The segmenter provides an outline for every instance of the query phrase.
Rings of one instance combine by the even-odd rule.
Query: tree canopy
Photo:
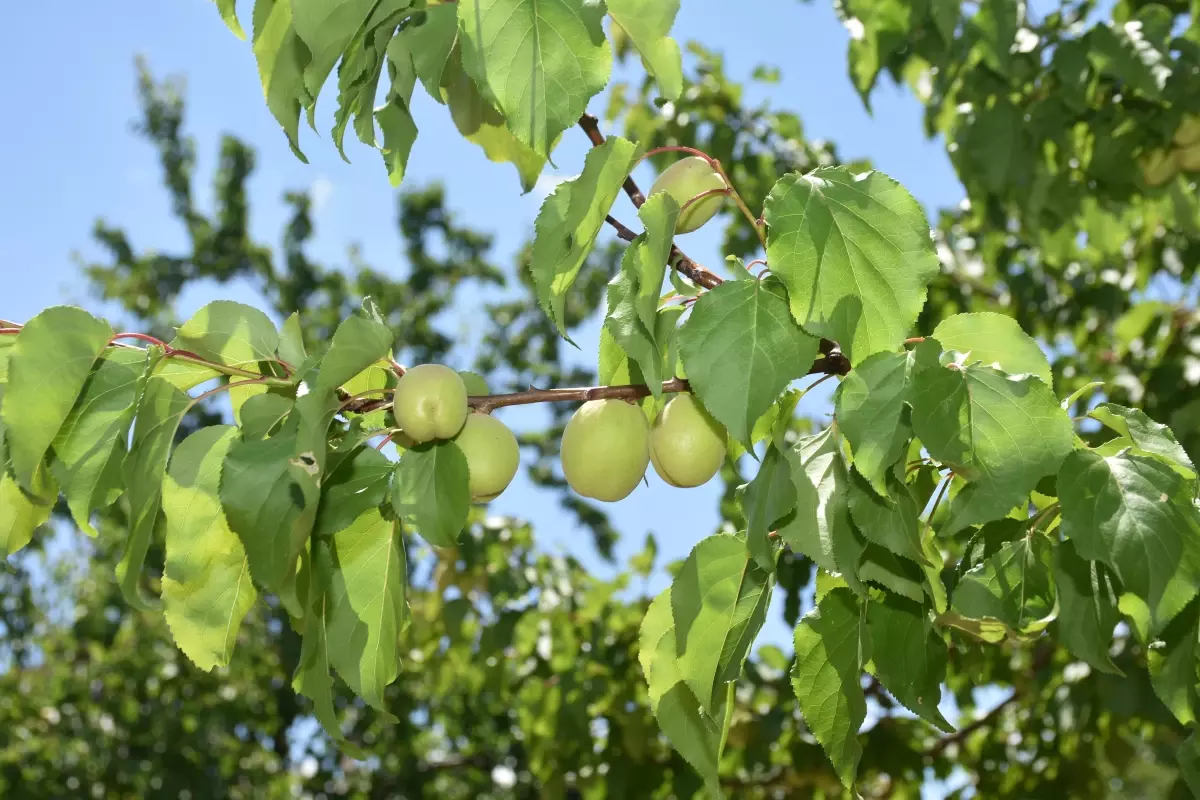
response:
[[[471,0],[466,2],[257,0],[245,30],[231,0],[216,0],[224,22],[253,46],[266,101],[299,158],[309,146],[300,123],[336,82],[335,146],[348,130],[381,153],[397,197],[406,273],[333,268],[310,259],[311,198],[292,192],[280,248],[257,243],[248,228],[253,149],[231,135],[221,142],[211,210],[195,203],[196,155],[179,86],[139,68],[140,134],[151,141],[188,246],[171,253],[141,247],[116,226],[95,226],[106,257],[83,267],[95,297],[135,326],[123,331],[77,307],[0,324],[0,534],[3,545],[0,786],[6,796],[193,796],[566,797],[817,796],[918,797],[929,779],[955,779],[983,797],[1183,797],[1200,790],[1196,716],[1200,517],[1194,459],[1200,450],[1195,272],[1200,262],[1200,7],[1183,3],[1063,3],[1048,10],[997,0],[973,4],[856,0],[836,6],[851,34],[847,69],[865,104],[888,75],[925,105],[926,133],[944,141],[969,200],[933,219],[893,178],[807,138],[794,110],[746,104],[711,41],[680,48],[669,35],[678,4],[669,0]],[[561,439],[578,401],[631,401],[654,421],[672,396],[689,391],[726,437],[719,518],[681,562],[660,564],[654,539],[607,579],[539,547],[533,527],[469,501],[467,463],[454,439],[412,442],[393,410],[405,363],[470,367],[485,383],[465,404],[501,420],[508,406],[546,402],[548,425],[517,436],[530,478],[553,491],[610,560],[619,534],[600,505],[573,492],[559,464]],[[419,122],[409,111],[414,91],[427,91],[487,158],[515,165],[512,192],[531,187],[563,137],[585,137],[591,147],[577,174],[547,197],[516,265],[494,264],[485,220],[459,220],[441,189],[402,183]],[[643,158],[661,171],[688,155],[710,169],[713,189],[644,193],[628,175]],[[490,290],[483,341],[468,357],[438,317],[470,287]],[[715,209],[727,263],[704,267],[675,242],[681,219]],[[174,313],[187,286],[245,280],[270,307],[215,301],[185,321]],[[567,366],[571,333],[599,315],[604,326],[595,371]],[[802,394],[824,381],[837,383],[827,416],[797,414]],[[796,629],[791,651],[754,641],[769,614]],[[644,81],[609,85],[613,59],[642,60]],[[663,568],[672,585],[650,598],[644,579]],[[638,208],[636,221],[611,215],[621,192]],[[955,727],[941,713],[945,697],[964,715]],[[85,558],[55,558],[56,537]]]

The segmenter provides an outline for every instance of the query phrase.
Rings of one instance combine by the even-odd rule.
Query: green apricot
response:
[[[477,373],[469,371],[461,371],[457,372],[462,379],[466,388],[468,396],[484,396],[489,395],[490,391],[485,379]]]
[[[568,484],[580,495],[607,502],[615,502],[628,496],[642,479],[649,462],[649,426],[641,407],[616,399],[590,401],[581,406],[567,424],[561,442],[561,459],[563,471]]]
[[[660,192],[666,192],[672,196],[682,209],[676,224],[676,234],[683,234],[691,232],[701,227],[717,213],[725,199],[725,195],[715,193],[689,204],[690,200],[705,192],[728,189],[726,182],[707,160],[699,156],[690,156],[676,162],[663,171],[651,186],[650,195]]]
[[[1187,172],[1200,172],[1200,139],[1196,142],[1185,148],[1176,151],[1174,155],[1179,168]]]
[[[1173,143],[1178,147],[1182,149],[1186,149],[1200,144],[1200,115],[1186,115],[1180,124],[1173,137]]]
[[[673,486],[687,488],[699,486],[711,479],[721,467],[726,455],[726,431],[702,407],[690,393],[677,394],[667,404],[654,423],[650,439],[650,457],[656,472],[664,481]]]
[[[519,447],[514,435],[502,422],[487,414],[475,412],[469,414],[461,431],[454,440],[465,456],[469,471],[469,490],[473,500],[484,501],[493,499],[505,490],[515,475],[519,466]]]
[[[1179,171],[1175,153],[1162,150],[1156,150],[1142,157],[1141,162],[1143,173],[1143,180],[1147,186],[1156,187],[1166,183]]]
[[[467,416],[467,394],[463,379],[453,370],[443,365],[429,364],[412,367],[399,380],[394,393],[393,411],[397,423],[414,442],[421,443],[436,439],[449,439],[454,437],[463,426]]]

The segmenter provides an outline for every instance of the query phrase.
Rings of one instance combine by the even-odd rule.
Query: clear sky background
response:
[[[186,129],[197,141],[196,197],[207,208],[220,135],[230,132],[257,147],[257,168],[250,183],[253,232],[259,241],[277,246],[287,212],[280,198],[286,190],[307,189],[313,194],[317,233],[310,254],[324,264],[347,265],[347,247],[358,244],[366,262],[394,277],[406,274],[395,220],[396,198],[378,155],[347,136],[350,165],[341,161],[327,134],[336,92],[327,87],[318,104],[319,135],[302,127],[302,145],[311,163],[297,161],[264,104],[250,46],[227,32],[210,0],[127,0],[72,4],[70,25],[63,24],[61,3],[22,3],[11,8],[0,32],[0,88],[9,118],[0,133],[0,318],[24,321],[46,306],[70,301],[103,312],[88,296],[77,259],[102,256],[89,237],[98,217],[127,230],[136,248],[172,250],[185,244],[184,231],[170,215],[155,151],[131,130],[139,114],[135,93],[134,56],[145,55],[155,76],[186,75]],[[682,42],[694,39],[724,54],[729,77],[745,81],[758,63],[780,66],[783,81],[770,87],[750,87],[747,98],[799,113],[809,137],[835,140],[843,158],[866,157],[906,186],[932,214],[964,197],[941,143],[923,138],[920,104],[903,89],[881,84],[868,115],[846,75],[846,33],[828,0],[683,0],[674,35]],[[513,252],[529,237],[540,202],[554,184],[553,170],[524,198],[511,165],[493,165],[454,131],[446,112],[418,91],[415,113],[421,133],[408,164],[407,186],[444,183],[450,208],[473,227],[495,234],[494,262],[511,269]],[[717,523],[717,488],[682,490],[666,487],[651,471],[649,484],[609,510],[624,538],[618,552],[625,556],[640,549],[647,530],[656,533],[663,559],[680,558]],[[570,550],[603,573],[587,538],[547,495],[520,478],[492,507],[498,512],[531,518],[545,547]],[[182,319],[217,296],[254,303],[253,294],[237,285],[201,287],[186,294],[177,312]],[[693,258],[715,267],[722,262],[715,231],[704,230],[679,241]],[[586,143],[569,131],[554,158],[565,178],[579,171]],[[468,298],[447,329],[479,333],[471,311],[480,298]],[[785,644],[791,635],[775,612],[762,639]],[[596,325],[580,341],[580,358],[594,363]],[[533,412],[524,410],[504,419],[518,428]],[[618,215],[633,222],[633,208],[618,205]],[[251,3],[238,4],[247,29]],[[603,95],[592,103],[593,112],[604,110]],[[47,38],[53,41],[55,57],[47,58]],[[644,188],[654,177],[638,172]]]

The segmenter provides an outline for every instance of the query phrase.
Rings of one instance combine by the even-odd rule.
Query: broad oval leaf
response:
[[[8,383],[0,416],[7,430],[7,450],[15,480],[27,492],[34,491],[34,475],[88,380],[94,365],[110,342],[114,332],[107,323],[78,308],[66,306],[56,306],[40,312],[23,327],[13,343],[8,356]]]
[[[240,625],[257,598],[243,544],[227,525],[219,498],[220,475],[225,455],[236,439],[237,431],[233,426],[211,426],[195,432],[177,446],[162,486],[162,506],[165,519],[165,561],[162,583],[162,598],[165,616],[176,644],[200,669],[207,671],[229,665]]]
[[[903,415],[911,378],[912,354],[885,352],[869,356],[847,374],[840,384],[835,396],[835,414],[842,432],[851,447],[854,468],[879,495],[889,496],[887,476],[889,468],[903,456],[911,430]]]
[[[797,502],[797,493],[791,472],[791,466],[775,444],[770,443],[764,455],[755,478],[738,488],[738,495],[747,523],[747,548],[760,568],[772,574],[775,570],[775,550],[768,537],[772,526],[795,509]]]
[[[395,469],[392,503],[397,515],[414,526],[417,532],[430,544],[440,547],[454,547],[467,521],[470,499],[468,484],[469,474],[465,456],[453,441],[436,441],[405,449]]]
[[[207,304],[178,329],[176,337],[169,345],[174,349],[188,351],[213,362],[240,368],[255,366],[260,361],[273,360],[279,343],[279,335],[274,325],[265,313],[253,307],[230,301],[218,300]]]
[[[666,100],[677,100],[682,92],[683,80],[680,47],[669,35],[679,9],[679,0],[607,0],[606,6],[609,14],[626,32],[639,52],[650,73],[654,75],[661,94]]]
[[[870,637],[872,658],[876,675],[885,688],[906,708],[947,733],[953,730],[938,708],[941,697],[941,683],[945,677],[947,658],[947,646],[937,633],[928,615],[920,604],[892,596],[868,603],[866,607],[866,622]]]
[[[1120,620],[1117,597],[1108,569],[1098,562],[1085,560],[1079,556],[1073,541],[1065,540],[1054,547],[1054,577],[1059,605],[1057,624],[1057,637],[1070,652],[1099,671],[1117,675],[1123,674],[1112,661],[1109,652],[1112,643],[1114,628]]]
[[[768,280],[726,281],[702,295],[679,331],[680,354],[691,385],[704,406],[729,432],[732,437],[750,449],[750,434],[757,419],[768,409],[790,382],[806,374],[817,354],[819,341],[803,331],[788,312],[785,291],[777,281]]]
[[[786,284],[792,315],[808,332],[837,341],[851,362],[856,365],[872,354],[897,348],[909,333],[925,301],[927,285],[939,271],[925,214],[918,202],[897,182],[877,170],[856,175],[845,167],[821,167],[806,175],[790,174],[778,180],[766,201],[763,212],[768,228],[767,255],[772,273]]]
[[[1197,475],[1195,467],[1187,453],[1178,442],[1170,428],[1151,419],[1141,410],[1128,408],[1112,403],[1103,403],[1088,412],[1088,416],[1102,423],[1107,427],[1130,440],[1141,455],[1151,455],[1169,464],[1185,478],[1194,479]]]
[[[965,573],[959,581],[951,598],[951,613],[963,619],[951,618],[946,621],[988,641],[1001,641],[1006,633],[1018,637],[1038,635],[1057,615],[1058,606],[1050,564],[1050,544],[1043,535],[1035,535],[1002,544],[996,552]]]
[[[1014,375],[1027,373],[1036,375],[1048,386],[1052,386],[1053,380],[1050,364],[1045,354],[1035,340],[1023,331],[1014,318],[992,312],[979,312],[953,315],[943,320],[934,331],[933,336],[947,352],[956,351],[966,354],[966,363],[982,362],[986,366],[993,366],[1002,371]]]
[[[553,143],[564,130],[575,124],[590,100],[607,85],[612,64],[611,50],[602,28],[604,5],[583,0],[460,0],[458,4],[464,66],[476,82],[495,99],[515,136],[539,154],[548,156]]]

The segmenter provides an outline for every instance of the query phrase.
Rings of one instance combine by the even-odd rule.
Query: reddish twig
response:
[[[152,345],[159,346],[166,348],[168,347],[164,341],[148,334],[133,332],[122,332],[114,335],[110,340],[110,344],[114,344],[123,339],[134,339],[146,342]]]

